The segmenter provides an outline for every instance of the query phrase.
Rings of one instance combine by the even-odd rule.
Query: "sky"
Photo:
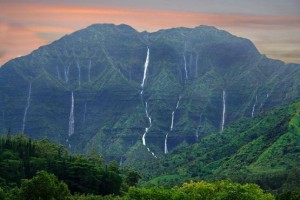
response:
[[[300,63],[300,0],[204,0],[63,0],[0,0],[0,66],[9,60],[16,57],[27,55],[40,46],[49,44],[65,35],[86,27],[92,24],[101,23],[127,24],[139,31],[146,31],[151,32],[163,29],[175,27],[193,27],[201,25],[210,25],[227,31],[238,36],[250,39],[261,52],[271,58],[278,59],[288,62]]]

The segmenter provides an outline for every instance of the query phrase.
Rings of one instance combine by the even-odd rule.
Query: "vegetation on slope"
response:
[[[50,142],[46,139],[42,140],[32,141],[23,134],[14,136],[8,134],[0,137],[0,200],[47,200],[51,199],[64,200],[70,199],[79,200],[129,200],[150,199],[155,200],[172,199],[176,200],[208,199],[235,199],[239,200],[248,199],[261,199],[272,200],[276,198],[273,195],[265,193],[255,184],[241,184],[228,181],[218,181],[208,182],[202,181],[185,183],[181,186],[169,187],[158,187],[156,186],[144,188],[135,186],[141,177],[134,171],[127,169],[121,169],[116,162],[112,162],[108,165],[104,164],[103,159],[92,151],[87,157],[70,155],[61,145],[56,145]],[[295,191],[291,192],[288,191],[279,195],[277,199],[292,199],[299,197],[299,192]]]
[[[32,183],[21,181],[24,179],[31,179],[38,171],[43,170],[54,174],[60,180],[64,181],[68,186],[72,194],[73,193],[84,193],[104,195],[113,194],[120,194],[122,190],[126,190],[130,186],[135,185],[139,179],[139,175],[135,172],[128,170],[124,170],[120,171],[118,163],[112,162],[107,165],[106,166],[102,157],[92,152],[87,157],[70,155],[66,149],[61,145],[56,145],[50,142],[46,139],[42,140],[33,141],[23,134],[15,136],[8,135],[0,137],[0,169],[1,187],[8,188],[21,186],[21,189],[25,183],[27,187],[36,187],[34,186],[27,186]],[[50,184],[48,180],[53,180],[56,182],[53,177],[49,177],[42,172],[37,175],[43,177],[45,183]],[[35,184],[33,179],[32,184]],[[65,187],[63,184],[62,189]]]
[[[183,146],[172,151],[158,167],[150,166],[143,169],[136,167],[143,174],[149,174],[150,181],[143,184],[150,185],[175,185],[188,180],[215,180],[230,179],[242,183],[252,182],[258,184],[265,189],[271,191],[282,191],[288,189],[299,189],[300,181],[300,100],[292,104],[278,108],[262,114],[258,117],[253,119],[244,119],[232,125],[220,133],[216,133],[203,138],[198,142],[191,146]]]

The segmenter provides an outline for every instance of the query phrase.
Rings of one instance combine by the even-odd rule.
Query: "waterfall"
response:
[[[88,80],[90,83],[91,77],[90,75],[91,71],[91,59],[89,60],[88,73]]]
[[[198,53],[196,57],[196,63],[195,61],[196,65],[195,63],[196,68],[195,72],[196,70],[195,75],[197,78],[198,76]]]
[[[143,79],[141,84],[141,88],[142,88],[140,93],[142,98],[143,96],[144,87],[147,76],[147,71],[149,63],[149,56],[150,52],[148,46],[147,48],[147,54],[146,59],[144,64],[144,68]],[[151,127],[152,123],[152,122],[151,118],[148,112],[148,104],[146,100],[145,103],[145,112],[149,122],[149,127],[147,127],[146,126],[145,131],[142,137],[142,143],[145,147],[146,145],[146,135]],[[148,152],[149,152],[156,158],[158,157],[147,147]]]
[[[186,60],[185,53],[183,56],[184,62],[185,76],[185,80],[189,79],[188,78],[187,69]]]
[[[183,56],[184,62],[185,76],[185,82],[188,78],[187,68],[186,59],[186,54],[185,56],[186,50],[186,41],[185,44]]]
[[[181,96],[179,96],[176,106],[176,111],[178,109],[181,98]]]
[[[148,105],[146,101],[145,112],[147,117],[149,121],[149,127],[144,129],[146,130],[145,131],[142,137],[142,141],[144,146],[146,146],[146,139],[145,138],[148,131],[151,126],[152,122],[151,118],[148,113]]]
[[[148,113],[148,103],[146,102],[145,112],[147,117],[149,121],[149,125],[150,123],[149,128],[151,127],[151,121],[152,123],[151,118]]]
[[[120,158],[119,166],[122,166],[123,162],[123,157]]]
[[[172,112],[172,116],[171,120],[170,131],[172,131],[174,126],[174,121],[175,111],[178,109],[181,98],[181,96],[179,96],[178,101],[177,101],[175,110]],[[165,142],[164,149],[165,149],[164,153],[167,154],[168,152],[167,144],[168,134],[170,133],[167,133],[165,137]]]
[[[227,91],[223,90],[223,98],[222,96],[223,102],[223,107],[222,116],[221,131],[223,131],[225,122],[226,107],[226,92]]]
[[[199,119],[199,124],[196,131],[196,141],[200,140],[199,139],[199,130],[201,126],[202,120],[202,112]]]
[[[65,82],[68,83],[69,69],[70,66],[65,66],[64,70]]]
[[[81,85],[81,68],[78,62],[77,61],[78,75],[78,84],[80,88]]]
[[[73,92],[72,90],[71,99],[71,107],[69,119],[69,131],[68,133],[69,137],[74,134],[74,123],[75,125],[74,116],[74,97]]]
[[[167,154],[168,154],[167,142],[168,136],[168,132],[165,137],[164,153]]]
[[[146,60],[144,65],[144,69],[143,78],[141,85],[142,89],[144,88],[145,80],[146,80],[147,70],[149,62],[149,48],[147,48],[147,55]]]
[[[251,115],[253,119],[254,116],[255,109],[257,102],[257,94],[255,100],[253,107],[252,108],[252,112]]]
[[[147,70],[149,62],[149,48],[147,48],[147,54],[146,59],[144,64],[144,68],[143,79],[141,85],[142,89],[140,93],[142,95],[143,95],[143,91],[147,73]],[[151,126],[151,117],[149,116],[148,109],[148,104],[149,103],[145,102],[145,112],[147,117],[149,121],[149,127],[144,129],[146,130],[145,131],[142,137],[142,142],[145,147],[146,145],[146,140],[145,138],[148,131]]]
[[[61,77],[59,70],[58,65],[56,65],[57,76],[60,81]]]
[[[145,137],[148,131],[148,128],[145,128],[145,131],[142,137],[142,142],[144,146],[146,146],[146,142]]]
[[[27,102],[24,112],[23,118],[22,129],[22,133],[24,133],[26,122],[26,118],[29,106],[30,106],[31,95],[32,89],[32,85],[30,81],[29,86],[27,97]]]
[[[171,122],[170,131],[174,130],[173,129],[174,121],[174,114],[175,112],[173,110],[172,114],[172,118]]]

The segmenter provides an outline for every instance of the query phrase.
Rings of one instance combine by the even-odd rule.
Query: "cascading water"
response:
[[[178,109],[181,98],[181,96],[179,96],[176,106],[176,111]]]
[[[186,41],[185,43],[183,56],[184,62],[185,76],[185,82],[188,78],[187,68],[186,59],[186,54],[185,56],[186,52]]]
[[[223,98],[222,96],[223,104],[222,118],[221,127],[221,131],[223,131],[225,122],[226,107],[226,92],[227,91],[223,90]]]
[[[170,128],[170,132],[173,130],[174,125],[174,121],[175,111],[178,109],[181,98],[181,97],[180,95],[176,104],[176,108],[175,109],[172,113],[171,123]],[[164,149],[164,153],[167,154],[168,152],[168,146],[167,148],[168,144],[167,146],[168,135],[169,133],[167,133],[165,137]]]
[[[184,62],[185,76],[185,80],[189,79],[188,78],[187,69],[186,61],[185,52],[183,56]]]
[[[60,81],[61,77],[59,70],[58,65],[56,65],[57,76]]]
[[[142,89],[141,94],[142,94],[145,82],[147,75],[147,70],[149,62],[149,55],[150,51],[149,53],[149,48],[147,48],[147,55],[146,60],[144,65],[144,69],[143,78],[141,85]]]
[[[199,120],[199,124],[197,128],[195,136],[196,136],[196,141],[200,140],[199,139],[199,130],[201,126],[202,120],[202,115],[201,113]]]
[[[141,90],[140,94],[142,98],[143,96],[143,94],[145,83],[147,76],[147,71],[149,63],[149,59],[150,51],[148,47],[147,50],[147,54],[146,59],[144,64],[144,68],[143,79],[141,85]],[[149,127],[147,127],[146,126],[145,131],[142,137],[142,143],[145,147],[146,145],[146,135],[151,127],[152,123],[151,117],[150,116],[148,112],[148,104],[146,100],[145,102],[145,112],[147,117],[149,121]],[[147,147],[147,150],[156,158],[158,157]]]
[[[173,110],[172,114],[172,118],[171,122],[170,131],[174,130],[173,129],[174,121],[174,116],[175,112]]]
[[[167,142],[168,136],[168,132],[165,137],[164,153],[167,154],[168,154]]]
[[[255,100],[253,107],[252,108],[252,112],[251,115],[253,119],[254,116],[255,109],[257,102],[257,94]]]
[[[122,166],[123,162],[123,157],[120,158],[119,166]]]
[[[65,66],[64,70],[65,82],[68,83],[69,77],[69,72],[70,66],[68,65],[69,66]]]
[[[74,134],[74,123],[75,125],[74,116],[74,97],[73,92],[72,90],[71,97],[71,107],[69,119],[69,131],[68,133],[69,137]]]
[[[81,85],[81,68],[78,62],[77,61],[78,75],[78,84],[80,88]]]
[[[151,126],[152,122],[151,118],[148,113],[148,104],[146,101],[145,105],[146,103],[145,108],[145,112],[147,117],[149,121],[149,127],[144,129],[146,130],[145,131],[142,137],[142,141],[144,146],[146,146],[146,139],[145,138],[148,131]]]
[[[27,102],[24,112],[23,119],[22,128],[22,132],[24,133],[26,122],[26,118],[29,106],[30,106],[31,95],[32,89],[32,85],[30,81],[29,86],[27,97]]]

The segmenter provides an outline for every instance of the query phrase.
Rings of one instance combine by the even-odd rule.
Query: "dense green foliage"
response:
[[[224,132],[212,134],[202,139],[196,144],[179,148],[175,150],[160,163],[153,165],[149,164],[143,168],[136,168],[143,174],[147,174],[153,177],[146,185],[169,185],[181,183],[188,180],[204,180],[229,179],[242,183],[246,183],[253,182],[258,184],[266,190],[273,191],[280,191],[294,189],[299,189],[300,181],[300,101],[297,101],[292,104],[275,109],[256,118],[252,119],[245,119],[234,124],[228,127]]]
[[[1,200],[72,200],[139,200],[197,200],[195,199],[204,200],[275,200],[273,195],[264,193],[256,184],[247,184],[243,185],[226,181],[222,181],[209,183],[204,181],[198,182],[184,183],[181,187],[165,188],[154,187],[152,188],[139,188],[133,187],[129,188],[129,191],[121,196],[114,196],[82,195],[74,194],[76,195],[71,196],[67,186],[64,182],[58,180],[55,176],[44,171],[40,171],[31,180],[23,180],[20,188],[15,188],[4,192],[1,187],[0,194]],[[282,199],[287,196],[285,193],[278,197]],[[288,194],[290,198],[294,194]]]
[[[49,174],[45,171],[39,171],[36,176],[29,180],[26,179],[22,181],[21,187],[20,190],[20,196],[22,199],[29,200],[41,200],[39,199],[48,200],[53,199],[60,200],[64,200],[68,199],[69,196],[70,198],[70,193],[67,185],[63,182],[58,180],[53,174]]]
[[[185,183],[180,187],[175,187],[171,189],[155,188],[145,189],[147,188],[131,188],[128,193],[126,197],[132,200],[150,199],[155,200],[194,200],[192,199],[207,200],[272,200],[276,198],[270,194],[265,194],[257,185],[253,184],[248,184],[242,185],[234,183],[227,181],[222,181],[209,183],[202,181],[201,182],[189,183]]]
[[[38,191],[38,185],[43,186],[40,182],[39,176],[50,185],[44,185],[53,192],[52,186],[61,184],[51,176],[47,176],[41,172],[37,174],[37,178],[29,181],[25,181],[21,182],[22,179],[31,179],[39,170],[45,170],[54,174],[58,177],[59,180],[63,180],[68,186],[72,193],[83,193],[107,195],[108,194],[120,194],[121,188],[125,189],[132,185],[135,185],[140,178],[138,174],[129,170],[120,172],[119,165],[112,161],[107,167],[101,157],[91,153],[88,157],[78,156],[72,156],[64,149],[62,145],[56,145],[48,140],[46,139],[32,142],[28,137],[22,134],[20,135],[12,136],[8,134],[0,138],[0,176],[4,182],[0,183],[8,187],[21,185],[21,190],[25,193],[31,194],[30,190],[35,187]],[[66,187],[63,185],[57,190],[62,190]]]
[[[96,200],[138,200],[142,199],[147,200],[187,200],[200,199],[229,200],[233,199],[240,200],[271,200],[276,199],[271,194],[267,194],[255,184],[240,184],[227,181],[205,182],[205,181],[185,183],[179,187],[166,188],[154,186],[145,188],[139,187],[130,187],[135,185],[141,177],[135,171],[120,169],[118,163],[112,162],[107,166],[104,165],[102,158],[92,152],[87,157],[79,156],[70,156],[66,150],[60,145],[56,145],[46,140],[32,141],[23,134],[14,136],[9,135],[1,136],[0,151],[0,178],[0,200],[7,200]],[[294,200],[299,196],[299,192],[295,191],[286,191],[276,197],[280,200]],[[120,196],[113,196],[107,194],[117,194]]]

